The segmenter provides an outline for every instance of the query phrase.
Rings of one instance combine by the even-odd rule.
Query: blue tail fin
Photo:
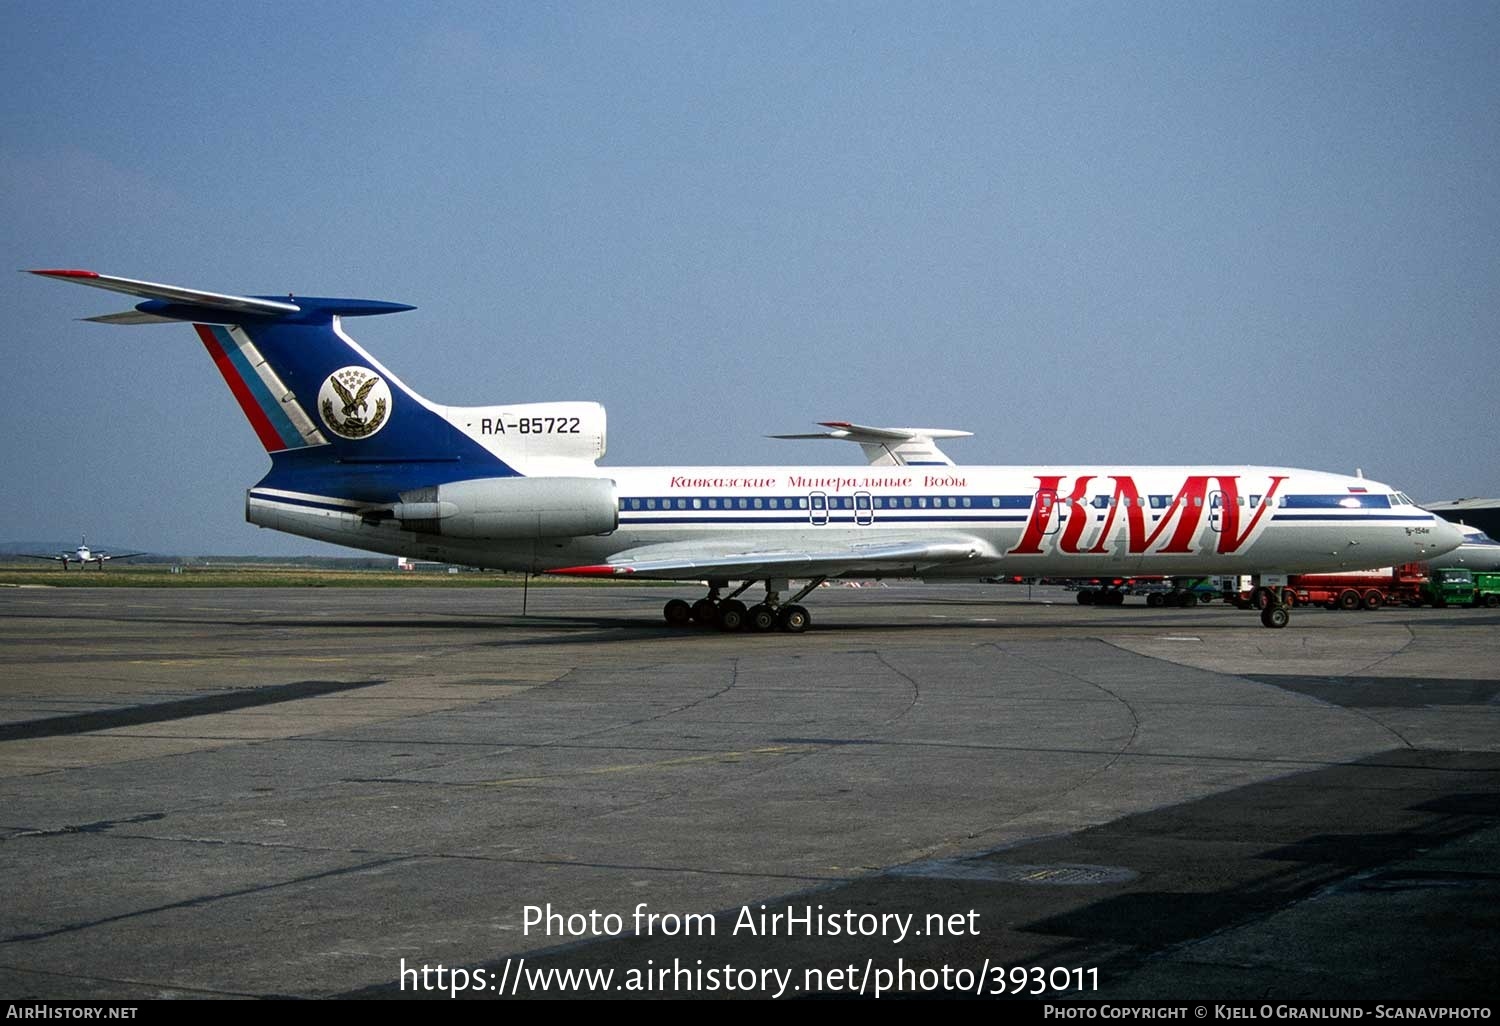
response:
[[[79,271],[48,270],[33,273],[145,298],[130,312],[90,319],[115,324],[191,321],[273,462],[273,470],[260,485],[370,502],[391,501],[399,492],[477,476],[512,476],[518,472],[453,425],[439,408],[414,392],[343,332],[342,318],[408,311],[411,306],[367,300],[226,295]]]

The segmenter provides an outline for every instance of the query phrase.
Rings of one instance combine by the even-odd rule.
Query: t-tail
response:
[[[75,270],[36,270],[42,276],[141,297],[133,310],[86,319],[117,326],[190,321],[272,462],[271,472],[249,493],[252,508],[258,497],[346,513],[356,509],[372,518],[400,518],[403,512],[447,512],[418,506],[459,481],[458,491],[473,490],[473,483],[531,476],[598,478],[594,464],[605,452],[605,413],[597,402],[568,402],[454,408],[435,404],[413,390],[345,333],[344,319],[408,311],[412,306],[364,299],[230,295]]]

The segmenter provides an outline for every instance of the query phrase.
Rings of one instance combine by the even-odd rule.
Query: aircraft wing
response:
[[[33,554],[17,553],[13,555],[23,558],[43,559],[53,561],[71,561],[76,558],[72,556],[54,555],[45,555]]]
[[[116,554],[102,554],[94,557],[103,560],[126,559],[148,554],[143,552],[136,553]]]
[[[745,580],[767,577],[829,577],[903,573],[915,576],[926,568],[963,562],[977,557],[994,556],[991,547],[977,539],[959,536],[839,546],[821,550],[808,549],[750,548],[733,551],[708,552],[700,545],[669,544],[644,546],[613,555],[607,563],[551,570],[547,573],[570,576],[607,577],[627,576],[666,580],[689,580],[712,578]]]

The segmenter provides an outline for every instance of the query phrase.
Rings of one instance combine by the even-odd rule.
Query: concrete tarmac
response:
[[[660,606],[695,589],[568,587],[520,590],[2,589],[0,610],[0,997],[19,998],[442,996],[462,980],[466,996],[758,996],[1063,994],[1083,998],[1494,1001],[1500,939],[1500,612],[1477,610],[1298,611],[1280,632],[1220,603],[1191,610],[1080,607],[1060,588],[904,584],[815,592],[809,633],[757,635],[666,628]]]

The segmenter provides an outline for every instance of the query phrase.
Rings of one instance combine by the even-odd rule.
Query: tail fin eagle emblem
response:
[[[360,439],[370,437],[385,425],[390,408],[391,396],[389,387],[381,377],[364,367],[348,366],[331,373],[319,390],[318,406],[323,422],[335,434],[346,439]]]

